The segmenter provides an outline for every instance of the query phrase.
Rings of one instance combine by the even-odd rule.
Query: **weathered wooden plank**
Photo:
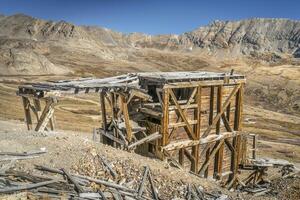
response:
[[[126,101],[125,96],[122,95],[120,96],[121,100],[121,105],[123,113],[125,125],[126,127],[126,137],[129,143],[130,142],[131,142],[133,136],[132,129],[130,122],[129,114],[128,109],[128,105]]]
[[[163,111],[162,128],[162,146],[164,146],[168,144],[168,140],[169,134],[168,130],[169,122],[169,103],[170,89],[164,89],[163,92]]]
[[[100,106],[101,111],[102,127],[104,131],[106,131],[108,127],[107,126],[106,110],[105,99],[105,93],[106,92],[102,91],[100,93],[100,104],[101,108]]]
[[[232,78],[226,85],[224,82],[224,80],[205,81],[197,81],[185,82],[171,83],[165,84],[163,88],[173,88],[171,89],[178,88],[186,88],[190,87],[205,86],[216,86],[220,85],[229,86],[238,84],[247,82],[245,80],[245,79],[232,80]]]
[[[189,147],[197,145],[201,145],[210,143],[218,141],[237,136],[243,134],[242,132],[234,131],[232,132],[224,132],[220,134],[212,134],[210,135],[205,138],[201,138],[200,140],[191,140],[179,141],[171,143],[162,148],[162,150],[167,151],[171,151]]]
[[[129,145],[128,144],[128,149],[131,149],[139,145],[152,141],[162,138],[162,136],[159,132],[155,132],[157,133],[154,133],[150,135],[148,135],[148,136],[141,139],[136,142]]]
[[[214,177],[218,179],[220,179],[220,177],[219,177],[222,172],[223,156],[224,146],[224,142],[220,147],[216,154],[215,158],[214,173]],[[222,110],[222,104],[223,90],[223,86],[218,86],[217,95],[217,113],[219,114]],[[221,118],[219,118],[216,124],[216,134],[218,135],[220,134],[220,130]]]
[[[25,115],[25,119],[28,131],[29,130],[33,129],[32,128],[32,121],[30,111],[30,102],[28,98],[23,96],[22,95],[22,99]]]

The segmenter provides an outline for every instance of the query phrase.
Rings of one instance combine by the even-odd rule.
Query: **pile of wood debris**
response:
[[[46,166],[36,165],[34,172],[20,171],[11,168],[11,163],[3,165],[0,169],[0,194],[10,194],[25,191],[27,192],[27,197],[35,199],[39,198],[62,199],[60,198],[71,199],[160,199],[217,199],[221,200],[229,199],[228,195],[222,194],[219,190],[212,194],[199,185],[195,185],[179,182],[169,180],[154,174],[148,166],[144,166],[140,169],[135,168],[127,161],[122,162],[118,160],[112,162],[108,160],[103,156],[91,151],[84,156],[76,166],[75,164],[71,170],[50,168]]]
[[[221,200],[232,199],[232,197],[216,189],[212,192],[205,189],[199,184],[193,184],[182,181],[175,181],[151,170],[149,166],[136,167],[129,158],[124,160],[116,159],[110,160],[103,154],[99,154],[94,148],[90,148],[86,153],[70,170],[53,168],[47,166],[35,165],[35,170],[30,171],[20,170],[12,167],[16,160],[30,159],[42,155],[46,153],[45,149],[21,153],[9,152],[0,152],[0,191],[0,195],[4,195],[26,191],[26,196],[35,199],[39,198],[61,199],[114,199],[118,200],[123,199],[188,199],[211,200]],[[264,180],[259,182],[251,181],[245,185],[240,184],[237,188],[238,193],[242,195],[250,195],[256,197],[264,195],[271,196],[275,196],[279,194],[282,196],[293,195],[293,199],[299,196],[299,192],[295,191],[299,185],[299,178],[295,172],[294,166],[290,163],[286,163],[276,160],[262,160],[256,164],[267,165],[280,166],[281,177],[274,181]],[[292,194],[282,194],[282,187],[288,190]],[[293,182],[293,186],[288,188],[286,182]]]

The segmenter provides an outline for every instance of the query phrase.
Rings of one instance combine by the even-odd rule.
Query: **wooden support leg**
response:
[[[35,131],[41,131],[45,130],[46,127],[49,121],[52,117],[54,112],[54,106],[57,101],[57,100],[53,98],[50,98],[46,100],[46,104],[44,109],[42,113],[35,129]]]
[[[201,119],[201,101],[202,89],[199,85],[199,87],[197,87],[197,93],[196,97],[197,107],[195,114],[195,119],[197,120],[197,124],[194,126],[196,139],[199,140],[200,138]],[[200,151],[200,146],[198,145],[192,147],[192,154],[194,158],[194,163],[191,170],[196,173],[197,173],[199,169]]]
[[[27,125],[27,129],[30,130],[32,129],[32,122],[30,110],[30,102],[28,98],[26,97],[22,97],[23,104],[25,115],[25,120]]]
[[[170,88],[169,90],[168,88],[163,90],[163,111],[162,134],[162,146],[164,146],[168,144],[168,139],[169,133],[168,129],[169,121],[169,100]]]
[[[210,93],[210,102],[209,106],[210,104],[209,119],[209,125],[212,125],[214,116],[214,92],[215,94],[214,90],[214,86],[211,86]],[[206,152],[206,160],[205,158],[206,162],[209,158],[210,152],[210,148],[208,148]],[[204,173],[204,177],[207,178],[208,176],[208,168],[209,168],[208,166]]]
[[[100,93],[100,106],[101,112],[102,128],[105,133],[106,133],[108,127],[107,126],[106,110],[105,101],[105,96],[104,98],[105,93],[106,92],[102,91]],[[111,140],[107,138],[104,137],[104,135],[100,135],[100,142],[102,142],[106,144],[110,144],[111,142]]]
[[[117,120],[116,105],[116,97],[114,93],[110,92],[109,95],[110,95],[110,99],[111,113],[112,120],[116,121]],[[113,132],[115,137],[118,137],[118,130],[115,128],[113,128]],[[114,147],[117,147],[118,143],[114,142]]]
[[[215,160],[214,171],[214,178],[219,179],[221,178],[222,170],[223,158],[224,144],[222,144],[220,148],[216,154]],[[223,86],[218,86],[217,97],[217,112],[218,114],[221,113],[222,108],[222,104]],[[216,125],[216,134],[220,134],[220,124],[221,120],[220,117]]]
[[[129,115],[127,102],[124,96],[121,95],[120,98],[121,96],[121,103],[124,119],[125,124],[126,128],[126,133],[127,133],[126,137],[129,143],[130,142],[131,142],[133,137],[131,123],[130,125],[130,120]]]

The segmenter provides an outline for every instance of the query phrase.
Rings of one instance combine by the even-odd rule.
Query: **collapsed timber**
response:
[[[228,195],[223,193],[215,188],[209,192],[200,185],[193,183],[193,184],[182,181],[178,182],[169,182],[159,175],[152,172],[149,166],[144,166],[143,169],[131,166],[128,169],[128,161],[123,161],[109,160],[105,157],[90,150],[77,165],[73,166],[71,170],[53,168],[41,165],[35,165],[34,172],[23,171],[17,170],[9,163],[0,168],[0,194],[10,194],[25,191],[28,198],[75,199],[114,199],[118,200],[123,199],[177,199],[222,200],[233,199]],[[255,196],[259,196],[267,194],[275,197],[279,191],[270,184],[266,179],[259,182],[238,187],[238,191],[242,194],[250,194]],[[283,179],[289,179],[296,176],[293,172],[294,166],[290,163],[277,160],[264,160],[261,164],[275,165],[281,169]]]
[[[249,184],[260,182],[265,175],[265,171],[269,166],[262,166],[257,163],[257,135],[242,132],[243,96],[246,80],[244,76],[232,73],[196,72],[159,72],[130,74],[101,79],[84,79],[33,84],[20,86],[17,94],[22,97],[28,130],[33,129],[37,131],[54,130],[55,126],[54,109],[60,98],[69,95],[79,95],[92,92],[99,93],[100,97],[102,124],[94,129],[94,138],[100,137],[101,142],[119,148],[144,154],[151,154],[162,160],[167,160],[179,168],[187,169],[198,176],[208,178],[213,178],[229,189]],[[244,171],[250,171],[249,180],[241,180],[240,174]],[[31,113],[36,116],[36,124],[32,120]],[[46,101],[43,110],[40,101]]]
[[[36,198],[67,199],[114,199],[118,200],[125,199],[169,199],[176,196],[181,199],[206,199],[211,200],[221,198],[226,200],[228,196],[216,191],[211,193],[203,189],[201,186],[188,184],[183,182],[171,184],[159,179],[155,173],[154,175],[148,166],[143,167],[143,170],[135,169],[127,169],[122,167],[127,173],[120,172],[117,167],[103,156],[91,154],[86,154],[93,157],[92,167],[97,166],[97,174],[101,174],[101,178],[94,175],[90,176],[92,169],[85,169],[81,167],[79,171],[75,170],[58,169],[40,165],[35,165],[35,172],[29,172],[17,170],[12,167],[0,167],[0,194],[9,194],[19,192],[26,192],[26,197],[36,199]],[[133,180],[128,175],[131,170],[135,172]],[[168,185],[169,190],[159,188],[163,185]],[[81,170],[87,170],[86,173]],[[84,160],[85,164],[88,161]],[[126,178],[123,177],[124,173]]]

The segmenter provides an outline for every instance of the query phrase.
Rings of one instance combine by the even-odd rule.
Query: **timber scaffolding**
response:
[[[256,143],[256,137],[242,132],[242,119],[244,86],[246,82],[245,76],[231,73],[198,72],[149,72],[145,73],[134,73],[102,79],[83,79],[34,84],[20,86],[17,94],[22,97],[25,113],[25,117],[28,129],[32,129],[31,111],[35,114],[37,121],[34,131],[41,131],[54,128],[54,109],[58,101],[57,99],[67,95],[79,95],[94,92],[100,94],[100,99],[102,122],[102,126],[93,130],[100,135],[102,142],[126,150],[134,150],[146,153],[151,153],[162,160],[166,159],[179,167],[188,168],[192,172],[203,177],[210,177],[223,181],[229,188],[237,184],[239,169],[249,167],[249,160],[255,159]],[[45,100],[45,108],[41,108],[40,100]],[[252,152],[251,156],[247,154],[247,149]],[[251,150],[247,147],[251,144]]]

